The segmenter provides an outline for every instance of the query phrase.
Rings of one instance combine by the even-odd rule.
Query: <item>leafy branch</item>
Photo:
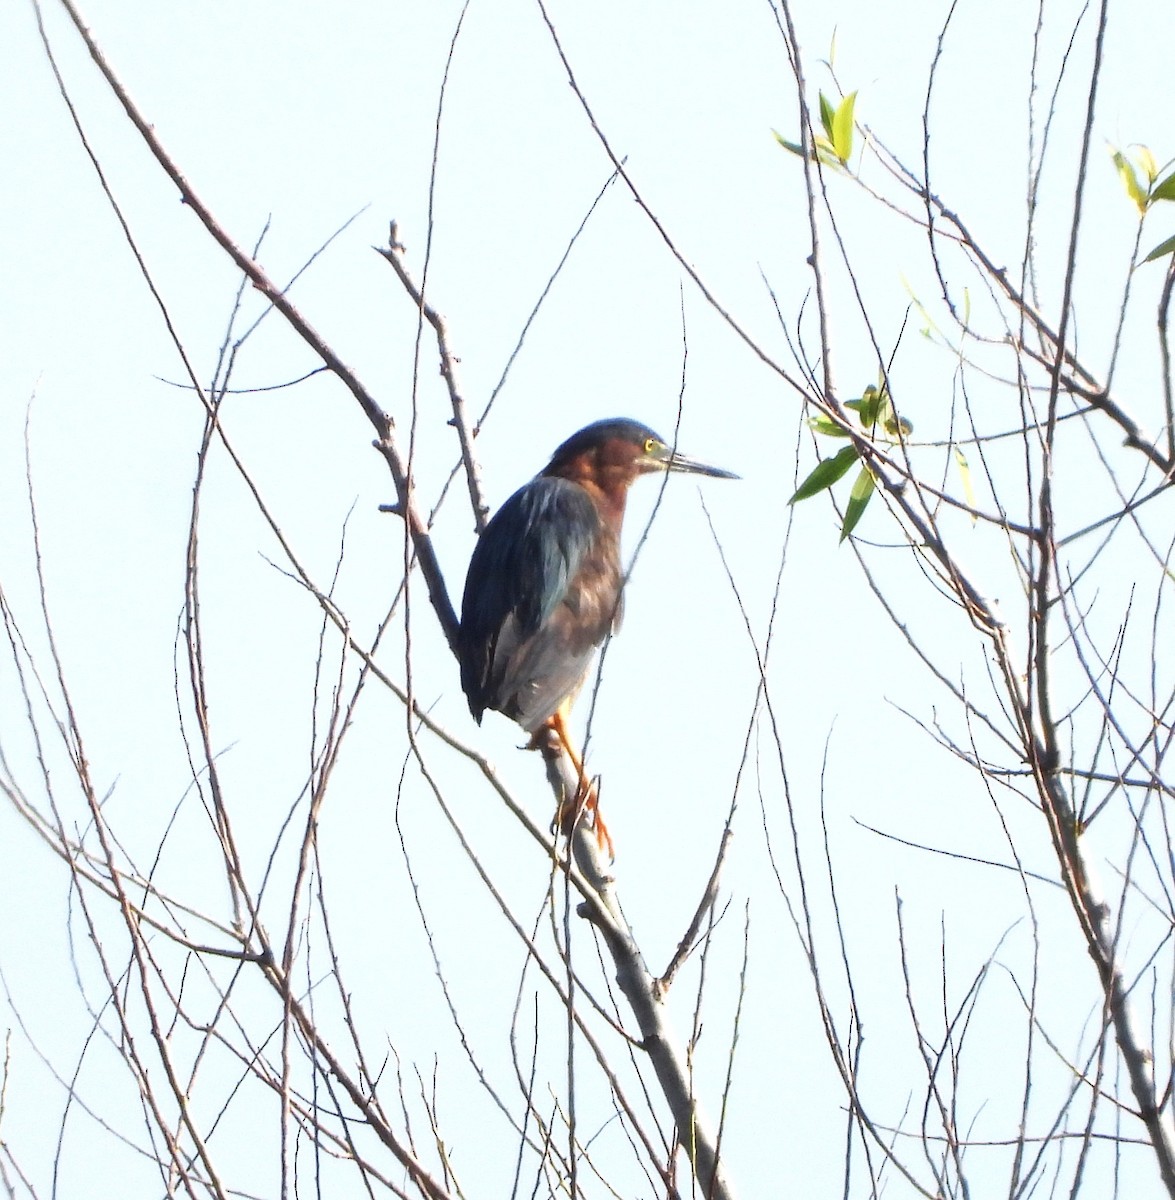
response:
[[[889,445],[899,443],[912,432],[912,423],[896,414],[888,389],[883,380],[878,386],[870,385],[865,388],[861,398],[847,401],[844,407],[855,412],[861,428],[861,435],[870,441],[879,439]],[[788,502],[793,504],[816,495],[832,487],[861,459],[861,449],[856,440],[829,457],[822,459],[803,481]],[[850,492],[841,529],[840,542],[849,537],[859,522],[875,490],[876,479],[868,463],[863,463]],[[821,414],[808,419],[808,425],[817,435],[840,439],[854,437],[855,430]]]

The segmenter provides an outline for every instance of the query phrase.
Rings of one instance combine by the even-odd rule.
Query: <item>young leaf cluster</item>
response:
[[[819,108],[823,134],[815,135],[813,150],[815,156],[827,166],[846,167],[853,151],[854,129],[854,112],[857,93],[855,90],[835,105],[823,92],[819,92]],[[787,139],[775,130],[774,135],[779,144],[792,153],[803,156],[803,147],[798,143]]]
[[[1112,150],[1112,160],[1128,196],[1137,208],[1141,217],[1145,217],[1154,204],[1160,201],[1175,201],[1175,170],[1171,170],[1163,179],[1159,179],[1160,171],[1150,150],[1145,146],[1138,146],[1134,152],[1133,159],[1118,149]],[[1142,261],[1151,262],[1175,252],[1175,236],[1171,236],[1153,248]]]
[[[897,415],[883,380],[879,386],[868,385],[860,398],[845,402],[845,408],[854,411],[862,431],[871,440],[880,439],[889,444],[900,441],[912,432],[912,423]],[[830,488],[848,473],[862,456],[856,443],[851,443],[830,457],[821,459],[789,499],[789,505],[811,497]],[[875,490],[875,477],[867,462],[862,464],[850,492],[841,529],[840,542],[849,537],[859,522]],[[848,428],[821,414],[809,419],[808,425],[817,435],[843,439],[851,436]]]

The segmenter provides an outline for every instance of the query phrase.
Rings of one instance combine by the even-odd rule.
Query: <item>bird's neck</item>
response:
[[[626,481],[609,479],[610,471],[606,467],[601,470],[598,464],[581,461],[568,464],[557,474],[578,485],[587,492],[604,523],[619,537],[624,517],[628,490]]]
[[[623,486],[612,489],[603,488],[592,480],[576,480],[580,485],[589,493],[603,521],[619,539],[624,517],[628,488]]]

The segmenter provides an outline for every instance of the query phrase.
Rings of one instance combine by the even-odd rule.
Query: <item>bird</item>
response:
[[[640,476],[673,471],[735,480],[737,474],[684,456],[649,427],[628,417],[595,421],[567,438],[555,451],[546,467],[502,504],[479,537],[467,571],[457,643],[461,683],[474,719],[480,724],[486,709],[500,711],[531,735],[531,748],[550,743],[545,731],[552,731],[576,768],[581,783],[574,804],[563,807],[556,823],[569,835],[582,812],[587,815],[601,847],[613,853],[612,840],[598,812],[598,799],[568,734],[569,711],[586,678],[596,649],[621,625],[624,577],[620,556],[620,540],[629,486]]]

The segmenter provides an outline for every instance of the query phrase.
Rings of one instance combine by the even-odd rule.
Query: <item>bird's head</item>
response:
[[[638,476],[660,472],[691,473],[720,478],[738,479],[736,474],[689,457],[679,452],[645,424],[626,418],[613,418],[595,422],[571,436],[557,449],[543,474],[572,479],[610,494],[624,491]]]

